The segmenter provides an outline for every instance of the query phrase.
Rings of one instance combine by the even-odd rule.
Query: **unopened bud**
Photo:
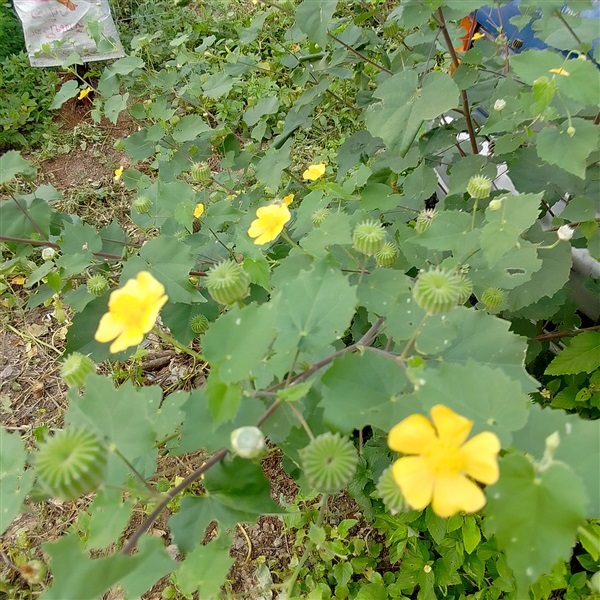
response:
[[[46,247],[41,251],[41,255],[43,260],[46,261],[52,260],[55,256],[56,255],[56,251],[55,249],[50,247]]]
[[[232,432],[230,436],[231,447],[236,454],[243,458],[255,458],[260,456],[264,453],[266,446],[264,439],[264,435],[259,428],[252,426],[247,426],[236,429]]]
[[[574,229],[567,225],[562,225],[557,231],[557,235],[560,241],[567,241],[571,240],[574,234]]]
[[[506,101],[503,99],[500,99],[496,100],[493,107],[495,111],[500,112],[506,107]]]

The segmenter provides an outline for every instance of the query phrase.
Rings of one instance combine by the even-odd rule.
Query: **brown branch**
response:
[[[596,331],[600,330],[600,325],[576,330],[570,330],[558,331],[544,334],[531,338],[532,339],[538,341],[547,341],[555,339],[569,337],[573,337],[585,332],[592,331]]]
[[[461,90],[460,93],[464,116],[465,118],[471,146],[473,154],[477,154],[479,153],[476,140],[475,130],[471,116],[468,98],[466,90]],[[460,62],[452,43],[446,24],[441,6],[437,11],[439,20],[436,20],[441,30],[455,69],[459,67]]]

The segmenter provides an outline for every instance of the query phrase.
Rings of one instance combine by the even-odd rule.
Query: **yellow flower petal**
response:
[[[550,69],[550,71],[549,72],[561,75],[566,77],[570,76],[570,73],[565,69],[561,67],[562,68],[556,68]]]
[[[324,175],[326,167],[325,163],[318,163],[320,164],[311,165],[304,171],[302,177],[307,180],[314,181],[318,179]]]
[[[114,340],[110,347],[110,351],[115,353],[137,345],[143,340],[144,334],[149,332],[154,325],[161,309],[168,299],[164,292],[164,286],[159,282],[148,272],[142,271],[133,279],[128,280],[123,287],[112,292],[108,304],[108,312],[101,319],[94,338],[102,343]]]
[[[124,169],[121,165],[120,167],[115,170],[114,173],[114,180],[117,181],[120,179],[123,173]]]
[[[388,445],[392,450],[408,454],[420,454],[437,441],[437,435],[430,421],[424,416],[419,414],[415,414],[408,417],[393,427],[388,435]]]
[[[282,202],[287,206],[288,206],[293,202],[294,198],[294,194],[293,193],[287,195],[282,198]]]
[[[497,456],[501,447],[498,437],[493,432],[482,432],[466,442],[461,449],[466,474],[480,482],[486,484],[493,484],[498,480],[499,474]]]
[[[275,203],[268,206],[257,209],[256,214],[257,218],[252,222],[248,231],[248,236],[255,238],[254,244],[258,245],[267,243],[275,239],[281,232],[284,226],[291,218],[291,213],[285,204]]]
[[[398,460],[393,464],[392,471],[395,482],[400,488],[405,500],[410,507],[416,510],[420,510],[426,507],[432,500],[435,481],[434,477],[429,473],[425,461],[420,457],[414,457],[404,457]]]
[[[473,40],[471,41],[475,41],[477,40],[485,37],[483,33],[478,32],[474,34],[471,39]]]
[[[82,89],[80,92],[78,96],[78,100],[82,100],[88,96],[92,90],[89,86],[88,88]]]
[[[463,475],[458,474],[452,477],[443,478],[436,480],[433,495],[432,508],[435,514],[443,518],[447,518],[461,511],[469,513],[476,512],[485,506],[486,500],[484,493],[478,486]]]
[[[193,212],[193,216],[197,219],[201,217],[205,210],[204,204],[202,203],[198,203],[195,208]]]
[[[448,407],[441,405],[437,405],[432,408],[430,412],[433,422],[438,433],[438,437],[446,444],[458,447],[465,441],[468,436],[473,424],[471,421],[457,414]]]

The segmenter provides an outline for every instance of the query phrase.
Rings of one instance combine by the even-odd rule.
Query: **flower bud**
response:
[[[245,426],[232,431],[230,438],[231,447],[234,453],[243,458],[256,458],[261,456],[266,450],[266,446],[263,433],[259,428],[252,426]]]
[[[394,243],[389,242],[385,242],[382,247],[375,255],[376,263],[378,267],[389,267],[393,266],[396,261],[398,254],[397,248]]]
[[[249,276],[239,264],[233,260],[226,260],[214,266],[209,270],[205,279],[205,285],[211,296],[214,300],[222,304],[227,305],[232,304],[248,295],[249,291]]]
[[[471,197],[477,200],[482,199],[488,197],[491,191],[492,181],[488,177],[481,175],[475,175],[469,179],[467,186],[467,191]]]
[[[447,312],[457,305],[460,298],[462,285],[460,276],[454,272],[439,268],[435,268],[420,274],[413,288],[413,297],[418,306],[424,310],[427,314],[432,315],[439,314]]]
[[[377,253],[382,247],[385,240],[385,230],[381,223],[374,220],[369,220],[359,223],[355,228],[353,234],[353,245],[356,250],[368,256]]]
[[[147,196],[141,195],[135,198],[132,202],[132,206],[137,213],[142,214],[146,214],[150,211],[152,207],[152,202]]]
[[[91,373],[95,372],[96,366],[94,362],[87,356],[85,356],[77,352],[73,352],[63,362],[60,370],[60,374],[65,383],[71,387],[83,387],[86,377]]]
[[[199,335],[203,333],[207,330],[209,326],[209,322],[206,316],[202,314],[198,314],[191,318],[189,323],[190,327],[195,334]]]
[[[60,431],[41,445],[34,457],[34,464],[36,468],[38,477],[43,487],[52,495],[66,501],[71,500],[95,490],[102,482],[107,462],[107,453],[100,440],[93,432],[81,429],[71,429]]]
[[[45,247],[47,248],[43,248],[41,252],[41,256],[44,261],[48,261],[53,259],[54,258],[56,254],[56,250],[54,248],[50,247]]]
[[[562,225],[557,231],[557,235],[560,241],[567,241],[571,240],[574,234],[574,229],[568,225]]]
[[[489,209],[492,211],[496,211],[500,209],[502,206],[502,198],[498,198],[500,199],[495,199],[489,202]]]
[[[500,112],[506,107],[506,101],[503,99],[500,99],[496,100],[493,107],[495,111]]]
[[[569,126],[566,131],[567,134],[571,137],[573,137],[576,132],[576,130],[573,126]]]
[[[88,279],[86,285],[87,289],[89,293],[95,296],[100,296],[104,294],[108,289],[109,285],[107,279],[103,275],[99,274],[95,274]]]

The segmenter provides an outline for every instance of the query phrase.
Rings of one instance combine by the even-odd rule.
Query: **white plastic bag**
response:
[[[26,45],[31,65],[40,67],[61,65],[75,52],[86,62],[119,58],[125,56],[110,10],[107,0],[90,1],[86,0],[14,0],[15,9],[22,23]]]

